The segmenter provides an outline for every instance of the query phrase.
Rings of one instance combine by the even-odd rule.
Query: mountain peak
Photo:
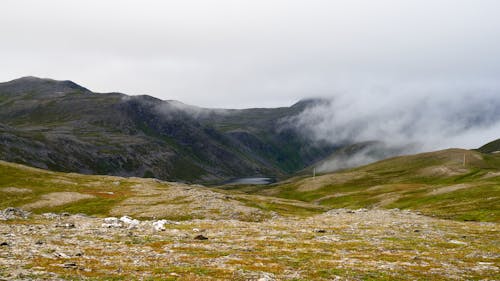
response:
[[[332,101],[331,100],[324,98],[305,98],[307,99],[302,99],[300,100],[296,103],[292,105],[292,107],[305,109],[305,108],[319,105],[324,104],[328,104]]]
[[[25,76],[23,77],[6,82],[0,84],[3,88],[7,88],[9,93],[20,93],[30,91],[36,91],[43,94],[60,92],[58,93],[64,93],[76,91],[90,92],[91,91],[69,80],[57,80],[46,78],[41,78],[33,76]]]

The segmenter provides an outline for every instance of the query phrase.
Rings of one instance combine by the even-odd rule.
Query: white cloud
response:
[[[316,95],[332,95],[339,91],[339,85],[350,89],[373,82],[429,84],[436,80],[451,85],[458,81],[476,83],[480,81],[497,81],[500,73],[500,20],[496,12],[500,9],[500,2],[492,0],[442,0],[320,1],[271,0],[267,1],[219,0],[210,1],[192,0],[176,1],[84,0],[66,1],[6,0],[2,2],[0,58],[0,80],[7,80],[26,75],[34,75],[59,79],[71,79],[95,91],[119,91],[132,94],[148,94],[164,99],[177,99],[189,104],[218,107],[281,106],[290,104],[301,98]],[[465,89],[473,88],[465,82]]]

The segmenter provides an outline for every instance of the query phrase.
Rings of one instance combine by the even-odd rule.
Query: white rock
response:
[[[454,240],[450,240],[449,243],[460,245],[467,245],[467,243],[462,241]]]
[[[119,228],[123,227],[123,225],[119,219],[115,217],[109,217],[104,219],[104,223],[101,226],[105,228]]]
[[[122,216],[119,220],[113,221],[112,225],[108,227],[124,227],[126,224],[128,229],[132,229],[138,227],[140,223],[140,221],[132,218],[128,216]],[[114,226],[116,225],[121,225],[119,226]]]
[[[107,223],[111,224],[112,223],[117,223],[120,221],[115,217],[106,217],[108,218],[104,218],[104,222]]]
[[[123,216],[118,220],[124,223],[129,225],[133,225],[135,226],[139,224],[140,223],[139,220],[131,218],[132,217],[127,216]]]
[[[153,222],[153,228],[157,231],[163,231],[167,229],[163,226],[169,222],[166,220],[158,220],[160,221]]]

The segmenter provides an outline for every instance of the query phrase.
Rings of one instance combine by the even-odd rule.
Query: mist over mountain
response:
[[[235,110],[207,109],[186,105],[176,101],[164,101],[148,96],[129,96],[119,93],[95,93],[70,81],[62,81],[27,77],[0,84],[0,159],[53,170],[85,173],[153,177],[169,180],[210,183],[223,181],[234,177],[257,176],[283,177],[317,161],[335,150],[335,146],[331,144],[320,144],[310,141],[293,129],[285,129],[280,126],[280,120],[296,115],[311,104],[307,101],[300,102],[290,107]]]
[[[330,98],[304,99],[290,107],[241,109],[215,109],[198,107],[171,100],[165,101],[149,96],[130,96],[119,93],[95,93],[73,82],[26,77],[0,84],[0,159],[61,171],[161,178],[168,180],[213,183],[237,177],[260,176],[285,177],[313,165],[322,173],[362,165],[392,156],[449,147],[475,147],[497,138],[500,126],[500,98],[492,92],[475,95],[467,93],[448,95],[403,95],[387,91],[383,95],[365,94],[361,99],[359,93],[353,96],[345,94]]]
[[[433,88],[403,89],[394,89],[387,88],[366,92],[342,93],[312,105],[299,114],[284,121],[283,125],[288,128],[294,128],[312,141],[325,142],[338,145],[345,144],[369,143],[362,148],[352,151],[356,156],[336,158],[329,164],[321,164],[332,167],[351,167],[357,164],[365,164],[394,155],[407,154],[453,147],[476,148],[487,142],[497,138],[500,131],[500,94],[496,91],[487,90],[468,92],[457,90]],[[350,161],[353,165],[347,165]]]

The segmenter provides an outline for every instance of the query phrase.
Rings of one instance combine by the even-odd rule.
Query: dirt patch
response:
[[[87,194],[77,193],[79,192],[56,192],[42,195],[40,200],[33,203],[27,204],[21,208],[29,210],[46,207],[52,207],[64,205],[70,203],[81,200],[86,199],[94,198],[95,196]]]
[[[50,182],[58,184],[73,185],[77,185],[77,183],[75,182],[64,179],[53,179],[51,180],[50,181]]]
[[[244,220],[259,221],[269,216],[259,209],[247,206],[236,200],[231,196],[211,191],[207,189],[196,188],[180,184],[173,184],[165,185],[160,187],[152,184],[144,183],[133,186],[132,189],[135,195],[125,200],[114,207],[110,213],[115,216],[126,215],[143,218],[166,218],[170,219],[185,218],[233,219]]]
[[[435,189],[427,194],[428,195],[437,195],[451,192],[459,190],[468,188],[473,187],[473,185],[467,184],[458,184],[456,185],[448,186]]]
[[[481,178],[486,179],[491,178],[498,177],[500,176],[500,172],[489,172],[487,173]]]
[[[347,183],[351,181],[359,179],[366,176],[368,174],[364,172],[347,172],[343,173],[336,173],[325,175],[319,176],[315,178],[310,178],[300,181],[297,191],[302,192],[313,191],[321,188],[327,185],[339,185]]]
[[[427,167],[421,170],[420,170],[419,174],[424,176],[441,177],[449,177],[468,173],[469,171],[470,170],[464,167],[455,167],[445,166],[439,165],[441,166],[433,166]]]
[[[0,189],[0,192],[9,193],[20,193],[18,194],[25,193],[31,193],[32,191],[31,189],[25,188],[10,187],[7,187]]]
[[[384,207],[390,204],[395,202],[402,197],[401,194],[397,193],[387,193],[376,196],[375,198],[379,199],[380,201],[374,204],[373,207],[378,207],[376,208]]]

